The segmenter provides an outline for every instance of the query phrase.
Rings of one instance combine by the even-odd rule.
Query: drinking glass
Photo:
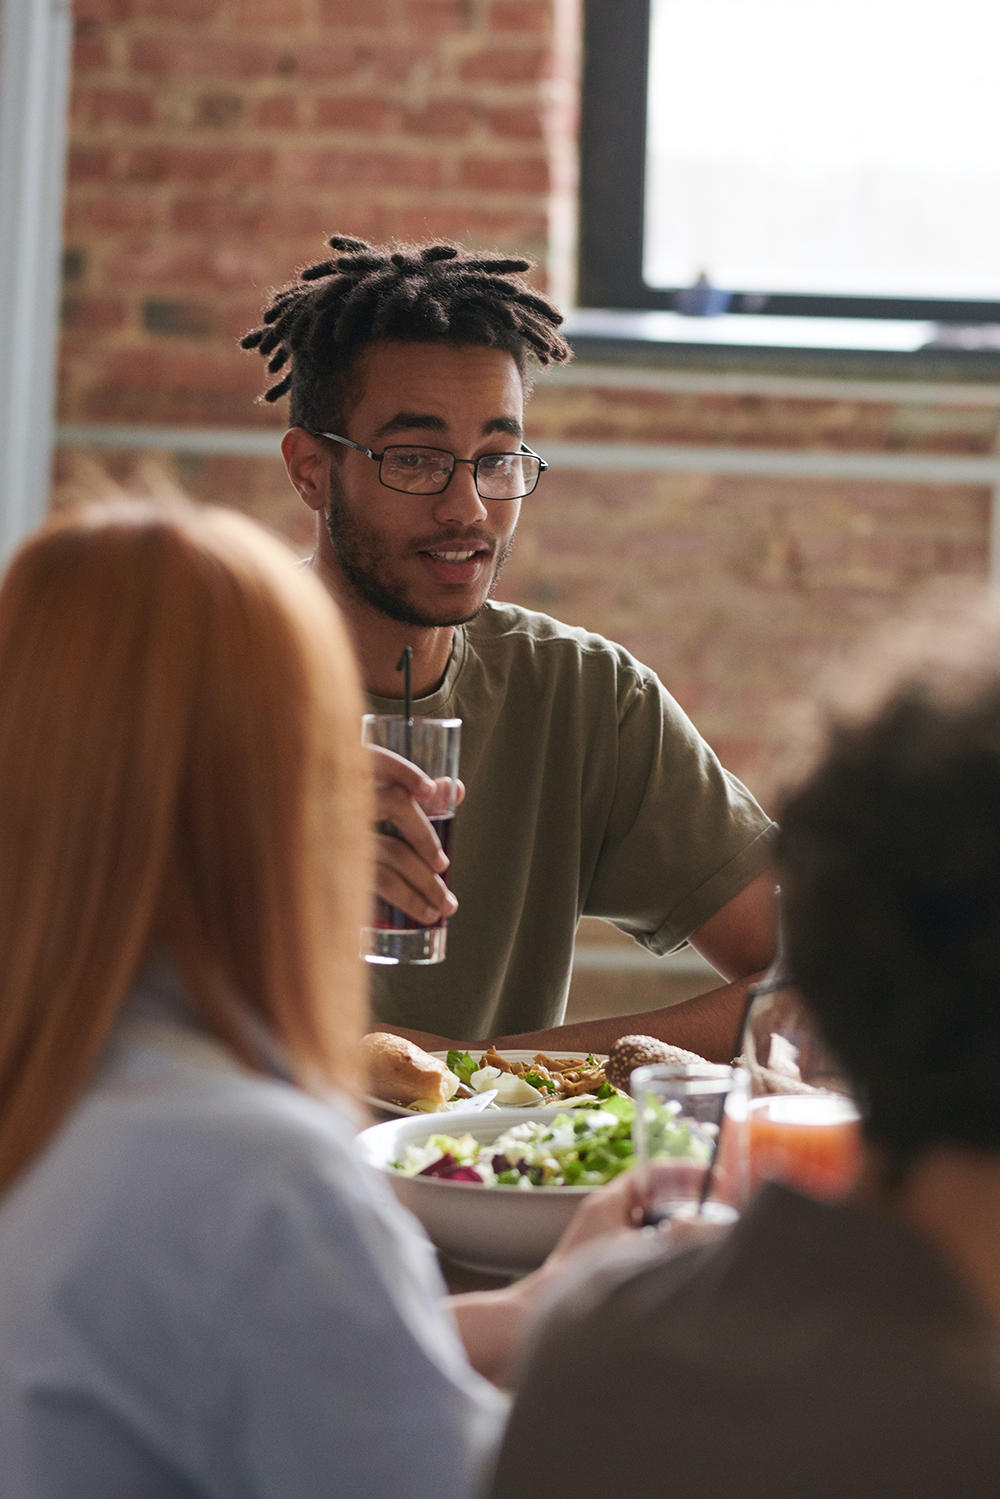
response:
[[[461,720],[367,714],[363,717],[362,738],[365,744],[390,750],[413,763],[435,781],[450,783],[450,792],[443,807],[428,817],[446,855],[450,855],[451,833],[457,793]],[[375,895],[370,925],[362,929],[361,955],[371,964],[432,964],[442,962],[446,957],[447,920],[443,918],[431,927],[424,926],[398,907]],[[442,877],[447,884],[449,876],[447,870]]]
[[[746,1074],[740,1069],[706,1063],[686,1065],[660,1064],[633,1069],[629,1086],[636,1105],[633,1135],[645,1224],[652,1225],[675,1219],[694,1220],[718,1227],[734,1222],[745,1193],[745,1166]]]

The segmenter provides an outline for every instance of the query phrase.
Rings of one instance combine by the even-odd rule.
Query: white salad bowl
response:
[[[355,1146],[364,1162],[386,1174],[399,1201],[417,1216],[435,1246],[461,1266],[503,1274],[527,1271],[538,1267],[554,1247],[581,1200],[593,1187],[542,1187],[530,1191],[513,1186],[483,1186],[423,1176],[405,1176],[392,1168],[408,1145],[425,1143],[433,1134],[466,1135],[487,1145],[511,1127],[533,1119],[548,1121],[563,1111],[557,1106],[530,1110],[520,1107],[468,1113],[458,1110],[445,1114],[411,1116],[374,1125],[358,1134]]]

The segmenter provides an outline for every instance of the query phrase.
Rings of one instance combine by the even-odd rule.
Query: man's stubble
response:
[[[386,573],[384,553],[376,536],[352,515],[338,475],[331,466],[328,504],[325,515],[326,526],[334,553],[347,582],[366,603],[389,618],[399,623],[425,628],[449,627],[466,623],[475,618],[493,593],[502,570],[513,548],[513,536],[495,553],[492,578],[483,603],[470,613],[459,617],[434,618],[423,614],[408,603],[401,590]],[[462,537],[436,537],[437,545],[449,540],[494,540],[490,535],[473,530]]]

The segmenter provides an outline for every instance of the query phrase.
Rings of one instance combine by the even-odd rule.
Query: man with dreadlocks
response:
[[[546,466],[523,442],[523,407],[531,365],[569,359],[558,312],[521,279],[530,261],[473,256],[447,244],[382,249],[336,235],[332,258],[307,268],[272,303],[242,346],[259,350],[278,379],[264,399],[290,395],[290,427],[281,444],[291,483],[318,519],[314,566],[345,614],[374,712],[400,712],[398,661],[410,645],[416,713],[463,719],[462,766],[468,794],[454,827],[449,890],[440,876],[450,867],[424,813],[434,810],[435,784],[406,762],[378,753],[377,893],[424,924],[451,917],[445,964],[381,968],[372,972],[375,1019],[420,1041],[499,1039],[604,1051],[619,1034],[640,1031],[724,1060],[732,1056],[747,980],[772,957],[771,824],[745,789],[728,774],[653,674],[615,644],[535,613],[489,600],[512,543],[519,510]],[[690,939],[729,982],[724,989],[663,1011],[562,1027],[577,919],[584,914],[607,918],[659,955]]]

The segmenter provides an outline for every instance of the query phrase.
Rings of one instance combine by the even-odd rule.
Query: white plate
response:
[[[367,1094],[365,1099],[371,1107],[395,1118],[427,1117],[436,1118],[458,1111],[445,1109],[430,1115],[425,1111],[399,1105]],[[542,1048],[528,1049],[503,1049],[498,1052],[503,1059],[511,1064],[520,1062],[531,1063]],[[477,1043],[452,1048],[461,1051],[468,1051],[477,1061],[489,1048],[489,1043]],[[554,1050],[543,1053],[555,1060],[565,1060],[581,1058],[580,1050],[559,1051]],[[436,1051],[429,1054],[446,1064],[448,1051]],[[520,1111],[539,1106],[533,1103],[515,1106]],[[606,1062],[607,1055],[594,1053],[597,1062]]]
[[[364,1130],[355,1139],[355,1147],[366,1163],[384,1173],[399,1201],[419,1218],[432,1242],[458,1264],[503,1275],[531,1270],[541,1264],[554,1247],[583,1197],[594,1187],[547,1187],[529,1191],[511,1186],[482,1186],[422,1176],[407,1177],[392,1169],[391,1163],[399,1158],[409,1143],[421,1143],[433,1133],[470,1134],[485,1144],[527,1117],[550,1120],[558,1108],[527,1110],[523,1107],[468,1114],[457,1111],[387,1121]]]

